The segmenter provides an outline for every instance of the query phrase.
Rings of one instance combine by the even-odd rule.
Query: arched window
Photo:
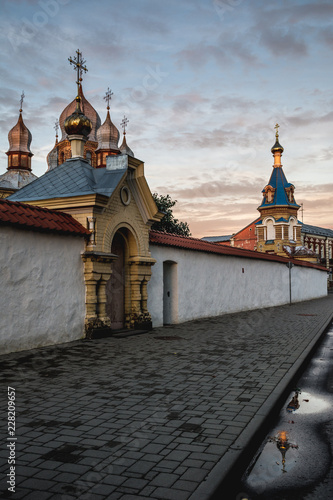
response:
[[[266,241],[267,240],[274,240],[275,238],[275,230],[273,220],[269,219],[268,219],[266,223],[267,233]]]
[[[294,229],[296,224],[296,220],[293,218],[290,219],[289,228],[289,240],[294,242],[296,238],[295,233],[295,229]]]

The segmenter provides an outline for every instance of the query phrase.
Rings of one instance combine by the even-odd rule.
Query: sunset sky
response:
[[[332,146],[333,126],[333,2],[309,0],[104,0],[93,2],[85,0],[1,0],[0,175],[7,168],[8,132],[17,122],[21,94],[24,89],[23,119],[32,133],[33,172],[40,177],[47,169],[46,155],[52,149],[55,139],[54,123],[64,108],[76,95],[76,75],[68,61],[79,47],[89,69],[83,78],[83,90],[86,97],[99,113],[103,124],[106,115],[105,92],[112,88],[111,117],[118,129],[125,113],[128,118],[127,140],[136,157],[144,161],[146,177],[151,190],[178,200],[175,216],[189,223],[192,235],[197,237],[232,234],[256,218],[262,190],[270,178],[273,160],[270,150],[275,141],[275,123],[280,125],[280,142],[285,149],[282,160],[287,179],[294,184],[296,201],[304,206],[304,223],[333,228],[333,151]]]

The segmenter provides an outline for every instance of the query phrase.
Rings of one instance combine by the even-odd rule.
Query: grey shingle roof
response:
[[[88,162],[82,159],[70,159],[58,167],[47,172],[42,176],[9,197],[10,201],[22,201],[37,200],[94,194],[102,194],[106,196],[110,196],[119,183],[126,171],[126,168],[117,170],[97,169],[92,168]]]
[[[324,228],[310,225],[306,224],[302,224],[302,228],[301,229],[302,233],[306,233],[308,234],[321,236],[333,238],[333,230],[331,229]]]
[[[223,236],[218,236],[206,237],[200,238],[204,241],[213,242],[223,242],[228,241],[231,239],[232,235],[227,235]]]

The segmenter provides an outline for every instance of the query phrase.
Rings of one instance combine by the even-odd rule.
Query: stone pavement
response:
[[[251,443],[251,438],[261,428],[270,412],[331,320],[333,311],[333,294],[325,298],[296,304],[205,319],[170,327],[158,328],[149,333],[123,338],[113,338],[76,342],[12,354],[0,357],[1,401],[0,498],[30,500],[81,500],[118,499],[207,500],[223,478],[229,476],[242,453]],[[9,455],[7,421],[7,385],[15,389],[16,416],[15,467],[15,493],[8,492]]]

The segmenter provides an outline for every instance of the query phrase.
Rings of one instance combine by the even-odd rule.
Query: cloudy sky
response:
[[[46,156],[55,143],[54,123],[63,109],[76,95],[75,73],[67,60],[80,48],[88,68],[83,83],[84,94],[105,121],[106,107],[103,97],[108,87],[112,88],[111,117],[118,129],[124,114],[129,118],[127,139],[136,156],[145,162],[145,172],[151,190],[178,200],[176,216],[189,223],[193,236],[221,235],[235,232],[257,217],[262,190],[269,180],[273,163],[270,149],[275,141],[275,122],[280,124],[280,142],[284,146],[283,165],[288,181],[296,185],[296,201],[304,206],[304,222],[333,228],[333,152],[332,148],[333,100],[333,25],[333,1],[329,0],[99,0],[1,0],[0,41],[1,45],[0,140],[0,174],[7,168],[8,132],[17,121],[21,92],[25,92],[23,117],[32,134],[33,172],[40,177],[46,170]]]

